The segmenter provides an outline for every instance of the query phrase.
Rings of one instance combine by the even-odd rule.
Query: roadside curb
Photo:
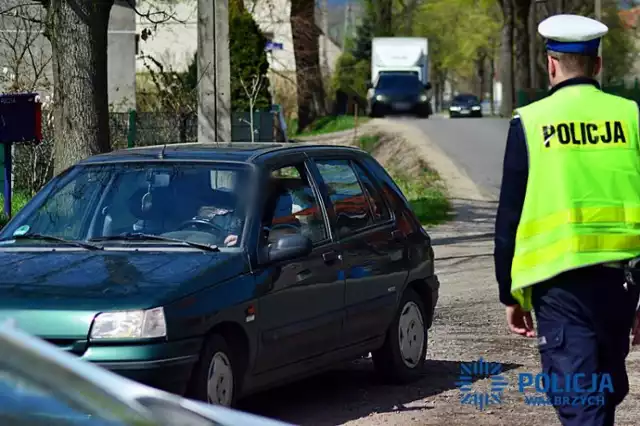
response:
[[[475,184],[465,171],[457,165],[434,143],[419,129],[409,122],[395,122],[385,119],[374,119],[367,124],[381,132],[389,132],[398,134],[408,143],[413,145],[418,153],[423,157],[422,159],[439,174],[445,183],[450,197],[453,203],[456,199],[462,199],[472,201],[495,201],[495,197],[492,196]]]
[[[329,142],[336,139],[344,139],[348,137],[358,137],[364,134],[367,134],[369,129],[371,126],[371,121],[367,121],[356,128],[355,127],[350,129],[334,132],[309,136],[298,137],[290,139],[290,142],[302,142],[307,143],[311,142],[316,143],[320,143]]]

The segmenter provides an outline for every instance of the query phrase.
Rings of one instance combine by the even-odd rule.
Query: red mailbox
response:
[[[13,94],[0,94],[0,142],[3,146],[5,163],[4,166],[4,211],[6,216],[11,217],[11,187],[12,165],[11,146],[15,143],[38,143],[42,140],[41,105],[38,93],[15,93]]]

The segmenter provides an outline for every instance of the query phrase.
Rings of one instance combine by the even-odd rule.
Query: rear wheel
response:
[[[411,381],[419,377],[426,360],[427,345],[426,312],[420,296],[412,289],[408,288],[403,295],[399,309],[388,331],[383,346],[372,354],[375,368],[385,381],[401,384]]]

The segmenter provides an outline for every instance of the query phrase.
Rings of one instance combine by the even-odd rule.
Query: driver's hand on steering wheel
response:
[[[237,245],[238,237],[239,236],[231,234],[227,236],[224,241],[225,246],[229,247],[230,246],[234,246],[236,243]]]

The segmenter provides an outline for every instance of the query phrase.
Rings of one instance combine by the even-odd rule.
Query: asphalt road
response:
[[[508,120],[500,118],[459,118],[451,119],[440,116],[433,116],[428,119],[418,119],[407,117],[394,118],[394,120],[412,120],[412,124],[418,127],[428,136],[432,143],[437,144],[458,167],[463,169],[473,181],[492,196],[498,197],[500,187],[505,143],[508,129]]]

